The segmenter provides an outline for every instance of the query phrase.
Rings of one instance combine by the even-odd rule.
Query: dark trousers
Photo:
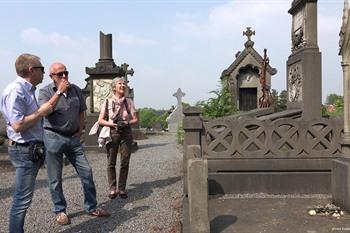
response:
[[[131,147],[133,139],[130,126],[121,130],[117,130],[111,127],[111,135],[112,141],[106,145],[107,153],[107,174],[109,186],[110,190],[115,190],[117,186],[116,177],[116,164],[118,151],[120,147],[120,151],[121,159],[118,185],[118,189],[124,191],[126,186],[129,168],[129,164],[131,152]]]

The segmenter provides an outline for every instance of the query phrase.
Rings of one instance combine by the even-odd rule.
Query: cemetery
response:
[[[269,77],[264,77],[262,57],[253,48],[254,43],[250,37],[255,33],[249,28],[242,34],[248,37],[244,52],[236,54],[236,59],[228,69],[223,71],[223,76],[228,76],[235,103],[244,110],[255,109],[241,114],[213,119],[205,119],[200,116],[201,110],[195,107],[184,109],[183,127],[185,132],[184,155],[184,207],[188,212],[185,219],[189,232],[212,232],[213,228],[218,229],[228,228],[226,232],[235,231],[234,222],[238,219],[232,215],[226,215],[228,223],[224,227],[219,224],[215,226],[209,221],[214,217],[224,217],[219,213],[237,213],[233,210],[227,212],[236,200],[221,200],[221,204],[214,198],[223,195],[231,195],[264,193],[273,195],[286,194],[326,194],[331,195],[332,201],[346,211],[350,211],[348,184],[348,141],[347,137],[349,116],[346,115],[347,107],[346,101],[348,70],[347,51],[348,45],[347,30],[349,30],[348,19],[349,9],[346,1],[344,8],[343,24],[340,35],[340,54],[343,58],[342,66],[344,71],[344,119],[327,118],[321,117],[321,87],[322,83],[321,66],[321,56],[317,41],[317,1],[294,0],[288,13],[292,15],[292,53],[288,58],[286,84],[288,102],[286,111],[274,113],[273,109],[265,108],[258,108],[258,100],[264,94],[260,92],[257,79],[267,78],[267,83],[270,83],[270,77],[277,72],[268,65],[265,70],[269,71]],[[305,228],[295,228],[294,232],[304,232]]]
[[[350,78],[350,11],[348,0],[344,0],[344,9],[339,38],[339,55],[342,59],[344,94],[344,117],[322,116],[322,65],[322,56],[318,43],[317,0],[293,0],[285,17],[291,17],[291,35],[282,35],[291,39],[291,53],[286,59],[285,83],[287,94],[286,110],[275,111],[271,92],[273,77],[278,71],[269,60],[268,54],[273,48],[257,51],[254,45],[264,41],[254,41],[254,37],[260,30],[247,25],[242,34],[247,38],[243,46],[235,44],[235,48],[242,48],[218,78],[228,89],[232,103],[238,110],[236,114],[211,118],[203,115],[203,109],[198,106],[183,106],[187,90],[179,86],[174,88],[174,104],[164,122],[157,121],[148,129],[142,128],[139,123],[132,128],[133,138],[133,159],[131,168],[142,172],[131,175],[130,200],[122,201],[112,201],[101,195],[102,203],[117,219],[101,220],[83,217],[78,205],[73,207],[73,215],[77,222],[60,230],[52,221],[40,226],[35,214],[29,213],[27,228],[29,232],[46,232],[49,228],[53,232],[121,232],[132,232],[131,228],[135,226],[135,232],[203,233],[230,232],[248,233],[263,232],[275,233],[302,232],[313,233],[346,232],[350,227]],[[112,52],[112,34],[106,34],[100,31],[100,56],[94,67],[86,67],[86,86],[82,89],[87,106],[85,134],[83,140],[90,163],[95,164],[96,186],[101,190],[107,189],[102,173],[103,159],[97,156],[106,152],[98,143],[98,134],[90,135],[89,131],[97,120],[102,102],[111,96],[110,84],[114,78],[121,77],[127,82],[126,97],[134,100],[138,92],[132,88],[133,76],[138,69],[131,64],[116,64]],[[0,134],[0,168],[3,172],[0,177],[8,185],[1,188],[0,198],[2,206],[8,210],[12,192],[11,179],[6,174],[14,173],[10,161],[4,157],[7,152],[5,122],[1,117]],[[47,190],[40,193],[31,208],[43,208],[47,203]],[[67,165],[64,179],[71,186],[78,186],[71,166]],[[45,170],[39,171],[38,189],[45,187]],[[147,216],[151,216],[149,226],[145,227],[132,217],[142,216],[142,221],[147,221]],[[76,197],[72,188],[70,203],[77,203],[81,197]],[[175,138],[183,132],[183,145],[178,145]],[[0,225],[7,226],[5,213],[1,215]],[[47,207],[39,216],[52,215]],[[157,201],[163,207],[158,210]],[[138,112],[139,119],[144,116]],[[148,181],[150,177],[157,181]],[[158,221],[164,221],[163,227]]]

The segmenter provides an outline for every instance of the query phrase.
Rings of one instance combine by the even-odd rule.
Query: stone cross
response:
[[[244,44],[246,48],[249,48],[254,46],[254,42],[251,39],[252,35],[255,35],[255,31],[253,31],[252,32],[251,27],[247,27],[247,30],[244,32],[243,30],[243,36],[246,35],[248,39],[245,43],[246,44]]]
[[[246,35],[248,39],[248,41],[251,41],[251,36],[254,35],[255,35],[255,31],[253,31],[252,32],[251,27],[245,27],[248,29],[244,32],[243,30],[243,36]]]
[[[124,72],[124,78],[127,84],[129,82],[128,79],[128,75],[133,76],[134,72],[134,70],[132,68],[128,70],[129,64],[125,63],[124,62],[121,66],[121,67]]]
[[[177,106],[181,106],[182,104],[182,97],[185,96],[185,93],[182,92],[180,88],[178,88],[177,92],[172,95],[177,98]]]

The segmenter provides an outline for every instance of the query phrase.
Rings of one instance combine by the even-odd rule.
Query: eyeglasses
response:
[[[34,66],[31,68],[37,68],[41,69],[42,73],[45,73],[44,68],[43,66]]]
[[[63,71],[61,72],[55,73],[51,73],[51,75],[55,75],[59,77],[63,77],[63,75],[68,76],[69,72],[67,71]]]

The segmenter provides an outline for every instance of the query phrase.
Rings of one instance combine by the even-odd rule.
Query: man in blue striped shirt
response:
[[[6,122],[7,135],[9,139],[8,151],[11,162],[16,169],[15,186],[15,191],[13,195],[13,201],[9,221],[9,233],[23,233],[23,229],[26,212],[30,205],[33,196],[35,180],[39,169],[44,161],[43,153],[37,153],[38,151],[33,152],[37,145],[42,145],[43,137],[43,133],[42,118],[52,112],[54,107],[58,100],[55,96],[39,107],[35,94],[36,86],[42,82],[45,73],[39,57],[31,54],[22,54],[17,59],[15,63],[17,78],[5,88],[1,98],[0,107]],[[68,86],[61,85],[59,88],[62,92],[67,90]]]

